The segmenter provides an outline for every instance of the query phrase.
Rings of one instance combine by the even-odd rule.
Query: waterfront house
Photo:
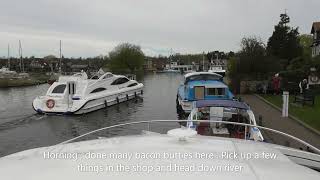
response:
[[[320,22],[314,22],[312,26],[311,33],[312,35],[313,33],[313,42],[311,46],[312,48],[312,57],[314,57],[320,55]]]
[[[146,58],[144,63],[143,67],[145,71],[154,71],[155,69],[153,64],[153,60],[149,58]]]

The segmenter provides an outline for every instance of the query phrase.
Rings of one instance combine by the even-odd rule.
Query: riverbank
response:
[[[291,103],[294,101],[294,97],[290,95],[289,104],[289,114],[297,118],[304,123],[305,123],[318,131],[320,131],[320,123],[319,119],[320,115],[320,104],[316,102],[319,102],[320,102],[320,96],[316,96],[315,103],[316,101],[315,105],[313,106],[307,106],[309,105],[303,106],[304,107]],[[264,99],[277,107],[281,109],[282,107],[282,96],[280,95],[259,95]]]
[[[0,79],[0,88],[18,87],[20,87],[36,85],[47,83],[47,82],[50,77],[44,74],[40,74],[34,73],[29,75],[31,76],[28,78],[6,78]]]
[[[286,118],[282,117],[281,111],[274,107],[263,99],[255,95],[241,95],[242,99],[249,104],[253,111],[256,117],[261,116],[262,118],[262,126],[278,130],[294,136],[305,141],[310,144],[320,149],[320,135],[311,130],[297,121],[290,117]],[[262,132],[267,141],[270,142],[281,145],[288,146],[295,148],[301,148],[306,150],[308,148],[301,144],[296,141],[281,135],[276,134],[265,131]]]

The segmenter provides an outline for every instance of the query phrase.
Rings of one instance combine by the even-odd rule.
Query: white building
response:
[[[311,33],[312,35],[313,33],[313,43],[311,47],[312,47],[312,57],[314,57],[320,55],[320,22],[314,22],[312,26]]]

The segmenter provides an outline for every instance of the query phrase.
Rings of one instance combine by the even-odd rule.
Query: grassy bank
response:
[[[29,78],[13,79],[0,79],[0,88],[15,87],[29,86],[41,84],[46,83],[49,78],[50,77],[43,74],[30,74],[30,76]]]
[[[307,106],[300,107],[300,105],[292,104],[294,100],[294,96],[290,96],[289,114],[293,115],[312,127],[320,131],[320,96],[316,96],[315,105],[313,106],[305,105]],[[275,96],[277,95],[260,95],[266,100],[280,108],[282,108],[282,97],[281,95]]]

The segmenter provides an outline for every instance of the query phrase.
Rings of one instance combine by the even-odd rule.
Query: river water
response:
[[[16,88],[0,89],[0,157],[16,152],[32,148],[53,145],[93,130],[104,127],[120,123],[147,120],[172,119],[177,119],[176,104],[175,100],[178,87],[183,77],[179,74],[147,74],[139,81],[145,84],[143,97],[126,102],[93,112],[88,114],[75,116],[57,116],[37,115],[32,108],[32,102],[35,97],[40,95],[44,95],[49,86],[45,84],[37,86]],[[146,123],[141,125],[129,126],[113,129],[97,134],[103,136],[124,135],[141,133],[141,129],[146,129]],[[150,130],[163,133],[170,128],[179,127],[178,123],[161,123],[161,125],[154,123],[150,125]]]
[[[105,127],[117,124],[137,121],[141,121],[173,119],[180,119],[176,110],[176,99],[177,89],[183,78],[180,74],[171,74],[160,73],[156,74],[145,74],[139,81],[145,84],[143,98],[138,98],[125,102],[87,114],[82,115],[70,116],[39,115],[35,113],[32,107],[32,101],[37,96],[45,94],[49,86],[48,84],[36,86],[4,89],[0,89],[0,157],[23,150],[39,147],[54,145],[94,130]],[[150,130],[155,132],[164,133],[173,128],[179,127],[178,122],[162,123],[142,124],[125,126],[106,130],[95,134],[79,140],[83,140],[101,137],[109,137],[123,135],[141,134],[141,130]],[[297,148],[302,146],[299,144],[295,144],[286,138],[281,138],[265,132],[264,136],[267,141],[279,144],[286,145],[290,143]],[[258,106],[252,109],[259,110]],[[268,124],[272,127],[275,126]]]

